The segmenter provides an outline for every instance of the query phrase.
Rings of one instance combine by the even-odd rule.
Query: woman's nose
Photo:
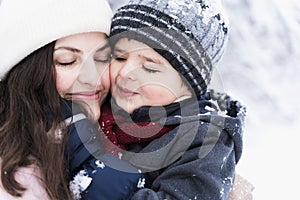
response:
[[[78,77],[78,81],[83,84],[88,84],[94,87],[96,87],[99,83],[99,79],[101,78],[101,74],[97,68],[97,67],[93,58],[87,58],[82,64]]]

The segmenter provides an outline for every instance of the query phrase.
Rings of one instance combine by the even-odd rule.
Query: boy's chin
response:
[[[117,105],[128,113],[131,114],[134,110],[138,108],[139,107],[135,105],[131,105],[133,104],[129,101],[124,100],[126,99],[116,99],[116,103]]]

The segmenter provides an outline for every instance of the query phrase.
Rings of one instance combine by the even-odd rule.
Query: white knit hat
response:
[[[110,6],[106,0],[2,0],[0,7],[0,79],[15,65],[32,52],[49,43],[63,37],[74,34],[85,32],[103,32],[109,35],[112,13]]]

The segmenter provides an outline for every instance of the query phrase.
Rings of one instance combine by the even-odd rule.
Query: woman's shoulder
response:
[[[24,193],[21,199],[24,200],[38,200],[42,199],[45,200],[49,200],[49,198],[43,184],[43,182],[41,178],[41,173],[39,168],[35,165],[30,165],[32,166],[25,167],[21,167],[16,173],[16,181],[17,181],[27,189]],[[21,198],[14,197],[7,193],[3,187],[1,181],[0,184],[0,199],[13,200],[18,200]],[[0,159],[0,165],[1,163],[1,157]]]

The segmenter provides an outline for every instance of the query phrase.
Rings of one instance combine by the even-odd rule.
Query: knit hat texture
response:
[[[128,4],[118,9],[112,20],[111,31],[111,42],[113,46],[120,38],[126,37],[137,40],[146,44],[154,49],[170,62],[170,63],[186,80],[195,93],[197,97],[201,96],[207,89],[208,84],[210,83],[212,72],[212,67],[217,64],[223,53],[228,39],[228,19],[221,5],[220,0],[131,0]]]
[[[109,36],[112,13],[110,6],[106,0],[23,0],[2,0],[0,7],[0,79],[4,77],[7,72],[15,65],[31,53],[45,45],[60,38],[74,34],[86,32],[104,32]]]

